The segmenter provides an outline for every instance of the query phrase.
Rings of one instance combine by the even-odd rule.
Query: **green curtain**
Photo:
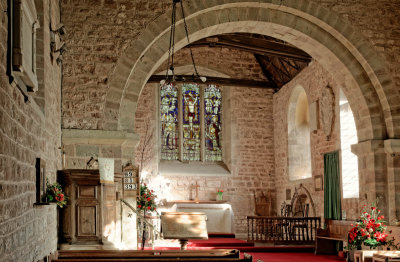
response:
[[[326,153],[324,156],[324,218],[334,219],[341,220],[341,197],[340,184],[339,161],[339,155],[337,151],[336,152]]]

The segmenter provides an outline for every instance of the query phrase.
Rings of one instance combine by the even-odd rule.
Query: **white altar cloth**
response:
[[[224,203],[175,203],[173,206],[171,211],[176,212],[202,212],[206,214],[207,218],[206,225],[207,223],[207,232],[229,233],[233,233],[233,224],[232,222],[233,218],[233,214],[232,209],[230,204]]]

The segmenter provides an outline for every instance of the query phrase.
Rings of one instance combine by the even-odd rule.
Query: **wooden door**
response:
[[[88,243],[92,242],[101,242],[101,199],[101,189],[100,184],[94,181],[90,184],[86,183],[83,184],[78,182],[76,191],[77,195],[76,200],[76,241]]]

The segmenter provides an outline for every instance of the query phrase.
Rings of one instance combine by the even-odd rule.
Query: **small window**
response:
[[[340,130],[341,152],[341,168],[342,180],[343,198],[359,198],[359,187],[358,164],[358,160],[356,155],[351,152],[351,144],[357,144],[358,140],[355,122],[353,114],[347,99],[341,89],[340,91],[340,98],[339,102],[340,112]]]
[[[222,96],[220,88],[214,85],[209,85],[205,87],[195,84],[180,84],[182,85],[169,84],[161,87],[160,92],[160,126],[161,160],[180,160],[185,162],[194,161],[222,161],[222,153],[221,138],[222,132],[221,109]]]
[[[312,177],[311,166],[310,132],[309,107],[307,96],[305,90],[300,86],[296,86],[293,91],[289,101],[288,120],[288,158],[289,180],[291,181],[300,179],[304,179]]]
[[[10,6],[11,17],[9,30],[11,31],[11,36],[9,40],[9,46],[12,50],[9,59],[11,67],[10,69],[12,76],[17,78],[17,83],[20,87],[22,83],[28,91],[37,91],[38,87],[38,82],[36,74],[36,30],[39,26],[35,5],[33,0],[12,0],[10,2],[11,8]]]

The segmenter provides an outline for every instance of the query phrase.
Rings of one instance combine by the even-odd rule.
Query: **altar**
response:
[[[233,224],[232,222],[233,218],[233,214],[232,209],[230,204],[226,203],[226,201],[206,201],[180,200],[169,202],[173,205],[171,211],[174,212],[201,212],[206,214],[207,218],[206,224],[208,232],[217,233],[233,233]]]

